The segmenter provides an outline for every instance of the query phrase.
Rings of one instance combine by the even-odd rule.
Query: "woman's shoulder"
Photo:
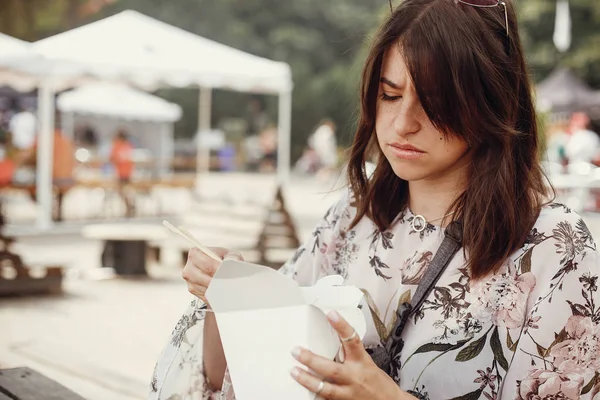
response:
[[[324,224],[331,228],[335,226],[339,226],[342,221],[351,221],[355,215],[355,209],[353,206],[353,196],[351,191],[348,187],[340,190],[340,193],[335,201],[329,207],[322,217],[320,226],[324,225]]]
[[[536,231],[548,235],[555,234],[559,231],[563,230],[572,230],[591,239],[592,237],[591,233],[587,225],[582,216],[565,205],[560,203],[552,202],[544,205],[541,210],[537,220],[532,231],[534,235]]]
[[[579,214],[563,204],[555,203],[548,203],[543,207],[535,224],[530,232],[520,253],[520,258],[540,261],[542,269],[547,270],[550,261],[555,260],[560,264],[560,268],[567,267],[583,261],[598,262],[597,247],[592,233],[583,219]],[[526,257],[529,252],[532,256]]]
[[[354,205],[355,204],[354,195],[350,187],[345,187],[339,190],[338,196],[336,200],[328,210],[326,214],[332,214],[330,213],[339,214],[346,213],[350,210],[355,208]]]

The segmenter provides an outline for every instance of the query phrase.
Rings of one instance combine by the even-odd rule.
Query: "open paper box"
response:
[[[363,295],[357,287],[341,286],[344,279],[340,276],[330,276],[320,279],[314,287],[301,288],[295,281],[268,267],[231,260],[223,262],[213,278],[207,291],[206,296],[215,314],[228,366],[237,400],[275,399],[296,400],[313,400],[316,396],[297,383],[290,375],[292,368],[300,365],[290,354],[295,345],[304,347],[319,355],[333,360],[341,345],[338,335],[328,323],[326,313],[335,309],[353,326],[362,339],[366,331],[366,325],[362,311],[357,308]]]

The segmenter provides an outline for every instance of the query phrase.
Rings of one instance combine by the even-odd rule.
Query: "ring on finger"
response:
[[[358,336],[356,330],[354,330],[352,334],[352,335],[348,336],[350,337],[345,338],[341,338],[339,339],[343,342],[348,342],[354,339]]]
[[[325,386],[325,382],[323,380],[321,381],[320,381],[318,386],[314,393],[318,395],[319,394],[322,392]]]

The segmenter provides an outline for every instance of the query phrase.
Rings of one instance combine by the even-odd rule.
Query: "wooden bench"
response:
[[[295,225],[287,209],[281,189],[277,189],[273,203],[269,205],[246,202],[241,204],[226,198],[204,198],[197,202],[192,213],[180,223],[187,229],[200,241],[205,245],[228,248],[242,252],[247,261],[278,268],[286,261],[300,245]],[[170,237],[167,244],[180,250],[183,264],[185,263],[190,246],[188,242],[177,237]],[[152,241],[153,250],[159,254],[158,249],[163,243]]]
[[[124,223],[112,224],[100,224],[88,225],[82,229],[82,236],[92,239],[98,239],[104,241],[105,247],[102,263],[104,267],[112,267],[118,275],[139,276],[147,276],[146,266],[148,247],[148,241],[161,241],[167,238],[167,231],[160,225]]]
[[[15,238],[3,236],[4,222],[1,203],[0,201],[0,296],[39,294],[59,294],[62,290],[63,271],[62,267],[49,265],[34,269],[25,266],[20,256],[10,250]]]
[[[53,205],[52,216],[53,220],[59,222],[63,220],[63,216],[62,212],[63,206],[62,207],[63,201],[68,192],[75,187],[75,182],[71,183],[58,185],[53,183]],[[0,191],[7,195],[15,192],[25,192],[34,203],[37,199],[36,194],[37,189],[36,185],[32,183],[33,184],[7,184],[0,187]]]
[[[0,370],[0,400],[85,400],[85,399],[56,382],[41,374],[27,367],[4,369]]]
[[[166,190],[173,189],[184,189],[191,190],[195,185],[195,176],[174,176],[154,179],[136,180],[129,183],[123,184],[114,179],[76,180],[71,183],[53,186],[53,204],[52,219],[56,222],[62,222],[70,217],[64,213],[65,205],[65,199],[70,191],[102,189],[104,195],[103,200],[104,206],[100,206],[97,210],[106,210],[107,199],[116,200],[123,205],[118,207],[115,215],[108,215],[108,217],[122,216],[128,218],[140,216],[138,204],[142,198],[155,204],[156,208],[160,214],[160,201],[149,196],[154,189]],[[17,196],[25,193],[31,201],[36,202],[36,184],[15,184],[11,183],[0,186],[0,193],[6,197]],[[106,218],[107,214],[90,215],[91,219]]]

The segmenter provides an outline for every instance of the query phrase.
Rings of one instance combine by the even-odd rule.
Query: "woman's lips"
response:
[[[420,158],[426,154],[426,153],[410,145],[390,144],[390,148],[393,154],[397,157],[401,159],[410,160],[415,160]]]

